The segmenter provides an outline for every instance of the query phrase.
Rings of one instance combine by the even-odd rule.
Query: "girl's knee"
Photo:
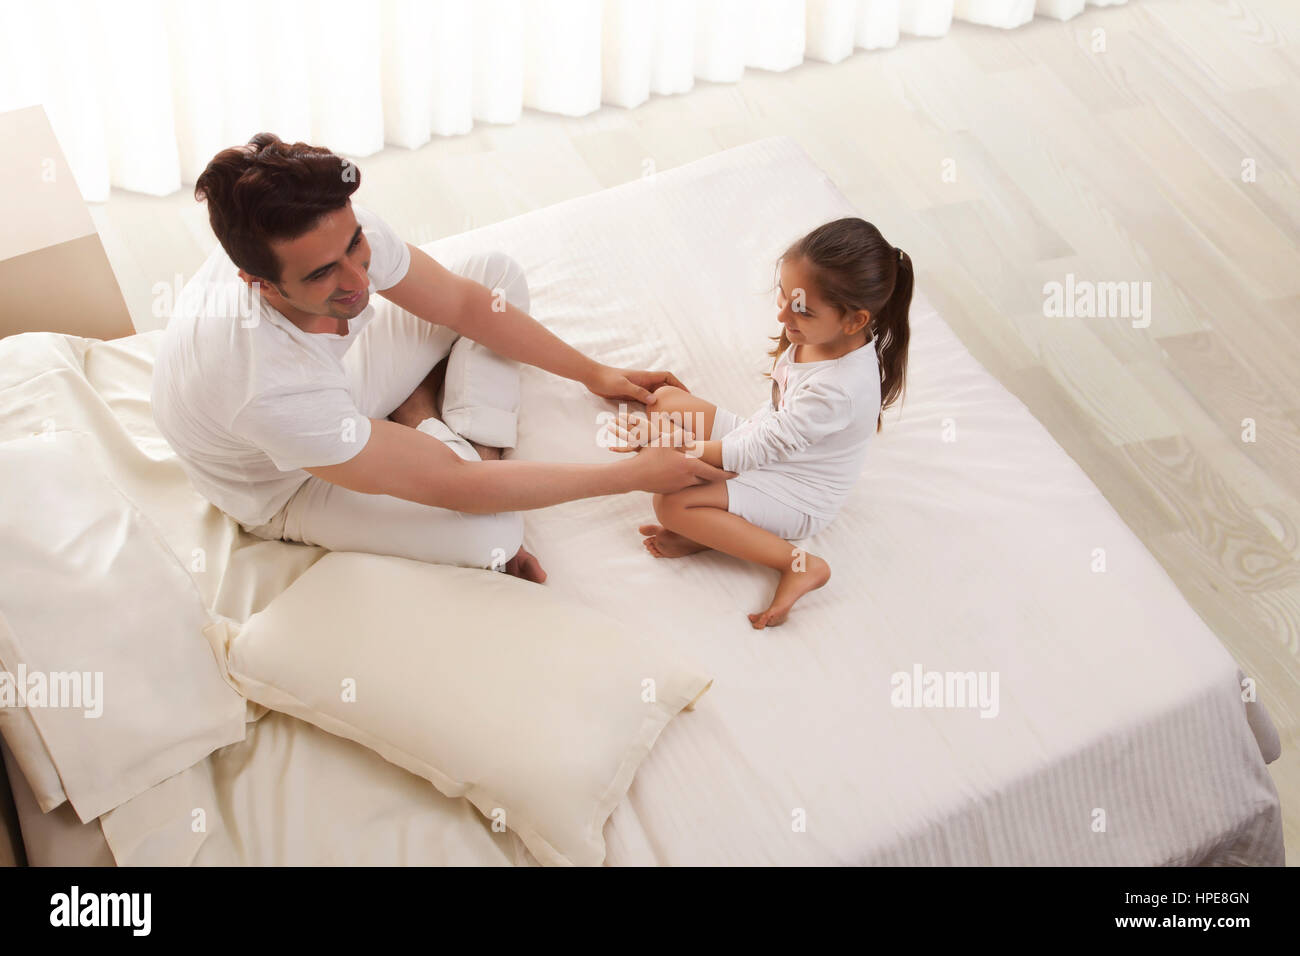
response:
[[[655,407],[667,411],[672,409],[681,397],[688,394],[682,389],[672,385],[660,385],[653,393],[656,400]]]

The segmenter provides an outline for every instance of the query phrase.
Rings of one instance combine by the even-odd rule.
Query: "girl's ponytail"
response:
[[[910,336],[909,311],[913,292],[914,278],[912,262],[904,251],[896,249],[898,259],[897,274],[892,291],[884,306],[872,315],[871,324],[881,377],[881,413],[878,418],[877,431],[881,430],[884,410],[902,399],[905,389],[907,359]]]

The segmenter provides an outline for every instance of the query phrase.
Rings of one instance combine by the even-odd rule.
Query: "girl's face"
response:
[[[815,289],[809,264],[800,256],[781,262],[777,302],[779,309],[778,319],[785,327],[787,336],[792,344],[803,344],[818,346],[838,344],[866,327],[870,316],[864,311],[845,315],[836,307],[820,299]]]

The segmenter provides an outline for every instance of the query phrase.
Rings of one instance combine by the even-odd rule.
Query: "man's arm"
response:
[[[685,388],[671,373],[620,370],[595,362],[557,337],[529,315],[479,283],[451,272],[417,247],[408,243],[411,264],[405,277],[394,286],[379,293],[403,309],[427,321],[453,329],[457,333],[478,342],[499,355],[584,384],[592,393],[610,398],[629,398],[653,404],[652,390],[665,383]]]
[[[606,464],[553,463],[517,460],[482,462],[465,461],[432,435],[386,420],[372,419],[371,435],[365,447],[349,461],[334,465],[305,469],[320,479],[366,494],[385,494],[423,504],[468,513],[485,514],[536,509],[573,500],[634,491],[670,493],[695,484],[733,476],[668,448],[646,448],[633,457]]]
[[[486,346],[498,355],[537,367],[565,378],[585,383],[597,370],[598,364],[564,342],[525,313],[479,283],[451,272],[417,247],[408,244],[411,259],[408,273],[398,284],[379,293],[400,307],[425,320],[448,327]],[[494,301],[502,311],[493,311]]]

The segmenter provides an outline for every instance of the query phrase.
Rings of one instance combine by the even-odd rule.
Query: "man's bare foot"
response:
[[[537,558],[521,547],[516,555],[505,566],[506,573],[539,584],[544,583],[547,577]]]
[[[390,421],[412,428],[417,428],[421,423],[429,418],[437,417],[433,400],[424,392],[417,390],[388,416]]]
[[[656,524],[647,524],[639,527],[639,533],[648,536],[643,539],[643,546],[655,557],[673,558],[683,556],[704,550],[708,550],[707,546],[701,544]]]
[[[416,429],[421,423],[429,418],[439,416],[437,397],[437,392],[445,377],[446,361],[439,362],[405,400],[388,416],[391,421]]]
[[[830,567],[826,561],[814,555],[805,555],[805,566],[803,570],[787,570],[783,572],[770,605],[765,610],[748,616],[754,629],[777,626],[784,623],[795,602],[808,593],[825,585],[831,577]]]

